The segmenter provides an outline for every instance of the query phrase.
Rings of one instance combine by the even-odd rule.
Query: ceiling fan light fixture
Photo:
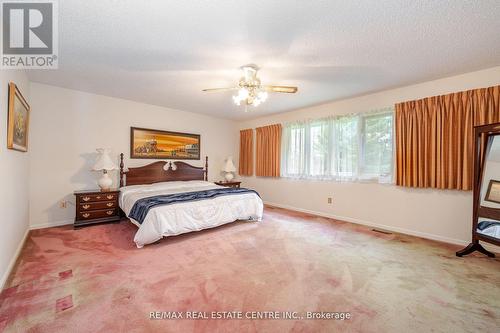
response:
[[[241,102],[247,99],[248,99],[250,93],[249,92],[246,88],[241,88],[240,90],[239,88],[238,94],[235,96],[233,96],[233,100],[236,105],[241,105]]]
[[[240,106],[238,105],[241,105],[241,101],[238,96],[232,96],[233,101],[236,105]]]
[[[245,88],[241,88],[238,92],[238,98],[242,100],[247,99],[249,95],[249,91]]]
[[[266,101],[268,97],[268,93],[266,91],[262,90],[258,93],[258,98],[263,102],[265,102]]]
[[[245,112],[248,111],[247,107],[250,106],[256,107],[258,106],[267,100],[269,92],[286,93],[293,93],[297,92],[297,87],[281,86],[276,86],[262,85],[260,80],[257,75],[259,68],[256,64],[249,64],[239,68],[242,70],[243,75],[240,79],[236,87],[226,88],[221,88],[203,89],[203,91],[219,91],[238,90],[237,94],[232,96],[233,101],[236,105],[240,106],[243,101],[245,108]]]

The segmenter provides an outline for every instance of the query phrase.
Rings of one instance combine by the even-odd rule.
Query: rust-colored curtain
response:
[[[253,176],[253,152],[254,148],[253,147],[254,142],[253,137],[253,129],[246,129],[240,131],[240,144],[239,167],[239,175],[248,176]]]
[[[396,116],[396,151],[397,185],[411,187],[468,190],[472,190],[473,166],[473,127],[493,123],[500,121],[500,86],[466,91],[395,104]]]
[[[280,176],[281,141],[282,131],[282,127],[280,124],[272,125],[256,128],[256,176],[276,177]]]

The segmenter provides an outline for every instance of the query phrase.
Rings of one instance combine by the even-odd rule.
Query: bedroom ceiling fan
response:
[[[238,94],[233,96],[233,100],[236,105],[241,105],[242,102],[246,106],[252,106],[256,107],[267,100],[268,93],[297,93],[298,87],[288,86],[262,85],[260,80],[257,76],[257,73],[260,68],[254,64],[249,64],[240,67],[244,75],[240,79],[237,86],[228,88],[219,88],[203,89],[204,92],[217,92],[238,90]]]

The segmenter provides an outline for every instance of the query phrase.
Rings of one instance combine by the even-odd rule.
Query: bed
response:
[[[219,186],[207,181],[208,167],[208,157],[205,158],[205,167],[196,167],[184,162],[171,162],[159,161],[140,167],[124,169],[123,152],[120,156],[120,187],[119,206],[123,212],[138,229],[133,239],[139,249],[147,244],[154,243],[162,238],[215,227],[240,220],[255,221],[261,221],[263,213],[263,203],[257,192],[244,188],[238,189]]]

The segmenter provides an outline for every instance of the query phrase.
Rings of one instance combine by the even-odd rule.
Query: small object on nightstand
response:
[[[232,160],[232,156],[229,156],[226,160],[224,166],[222,170],[225,174],[225,178],[226,182],[230,182],[233,180],[234,176],[234,172],[236,172],[236,169]]]
[[[73,192],[76,197],[76,214],[74,224],[75,227],[99,223],[120,221],[120,210],[118,204],[119,190],[113,189],[104,191],[98,190],[77,191]]]
[[[228,181],[230,182],[224,181],[219,181],[214,183],[217,185],[222,186],[228,187],[239,188],[240,188],[241,181]]]
[[[109,149],[102,148],[98,148],[97,151],[99,155],[92,169],[94,171],[103,171],[103,176],[99,179],[98,184],[101,190],[108,190],[111,188],[113,181],[108,175],[108,171],[117,170],[117,167],[109,155],[110,151]]]

